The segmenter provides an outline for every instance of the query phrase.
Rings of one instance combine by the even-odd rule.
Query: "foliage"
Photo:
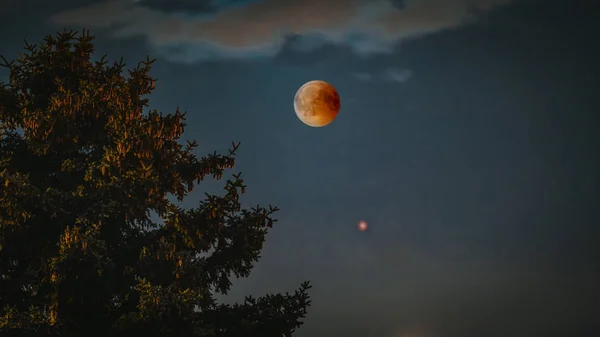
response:
[[[14,62],[3,61],[10,72],[9,83],[0,83],[0,331],[3,336],[207,336],[289,336],[301,324],[310,303],[306,290],[311,287],[305,282],[294,294],[279,294],[256,298],[249,297],[239,305],[218,304],[215,295],[229,292],[232,277],[247,277],[258,258],[268,229],[276,221],[271,217],[275,207],[242,209],[239,199],[246,186],[238,174],[226,181],[224,195],[209,195],[194,209],[183,209],[169,199],[183,200],[204,178],[221,179],[226,170],[234,167],[237,144],[227,155],[213,154],[198,158],[193,154],[197,142],[179,143],[185,127],[185,113],[162,114],[156,111],[144,111],[155,82],[149,75],[152,59],[142,63],[125,75],[123,61],[109,65],[104,57],[99,61],[92,61],[93,37],[86,33],[63,32],[46,38],[39,46],[26,44],[26,51]],[[150,212],[155,212],[162,221],[153,220]]]

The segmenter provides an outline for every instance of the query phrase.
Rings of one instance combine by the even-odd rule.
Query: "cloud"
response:
[[[169,13],[182,13],[191,14],[214,13],[230,8],[241,6],[260,1],[261,0],[132,0],[140,6],[152,9]]]
[[[386,69],[382,72],[376,75],[370,72],[361,72],[351,73],[352,77],[362,81],[367,81],[375,79],[390,81],[401,83],[405,83],[412,77],[413,73],[410,69],[402,68],[391,67]]]
[[[384,75],[384,78],[389,81],[396,81],[394,82],[404,83],[408,81],[412,76],[412,71],[408,69],[390,68],[389,68],[385,71]]]
[[[302,47],[309,49],[328,43],[348,46],[355,52],[362,55],[390,52],[399,41],[420,37],[424,35],[459,26],[476,18],[475,14],[490,10],[499,5],[507,4],[512,0],[406,0],[401,2],[386,0],[207,0],[200,1],[182,0],[175,1],[156,0],[111,0],[59,13],[50,18],[55,25],[96,29],[106,29],[112,32],[114,37],[121,38],[144,36],[155,53],[173,60],[192,62],[205,59],[263,57],[276,55],[288,36],[302,37]]]

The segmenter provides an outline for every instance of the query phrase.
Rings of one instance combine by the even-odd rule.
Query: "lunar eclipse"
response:
[[[312,127],[322,127],[330,124],[336,118],[340,108],[340,98],[336,89],[330,84],[324,81],[318,80],[314,80],[306,83],[299,88],[296,93],[294,99],[294,109],[298,118],[305,124]]]

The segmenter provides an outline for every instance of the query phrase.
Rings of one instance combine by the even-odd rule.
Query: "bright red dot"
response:
[[[366,221],[362,220],[358,223],[358,230],[362,232],[366,231],[368,229],[368,225]]]

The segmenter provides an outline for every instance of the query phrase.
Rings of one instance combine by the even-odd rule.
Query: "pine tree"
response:
[[[275,207],[243,209],[238,199],[246,187],[240,176],[235,174],[225,182],[223,195],[207,195],[195,209],[182,209],[173,200],[181,201],[205,178],[219,179],[235,165],[236,143],[228,154],[194,155],[197,142],[180,142],[185,126],[185,112],[163,114],[147,108],[155,81],[149,74],[153,60],[148,59],[126,74],[124,62],[106,63],[106,56],[93,62],[93,38],[87,31],[80,34],[70,31],[47,37],[37,46],[26,43],[25,52],[15,61],[2,60],[10,75],[8,83],[0,83],[0,331],[3,336],[198,336],[215,337],[290,336],[302,323],[310,303],[305,282],[294,293],[269,295],[259,298],[247,297],[243,303],[233,305],[219,304],[214,295],[228,293],[232,277],[247,277],[258,258],[268,230],[273,224]]]

